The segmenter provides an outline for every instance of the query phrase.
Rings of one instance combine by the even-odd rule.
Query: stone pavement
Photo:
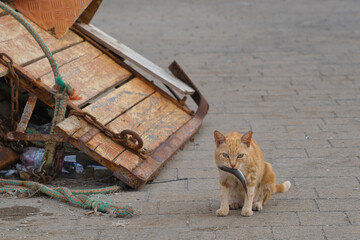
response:
[[[132,191],[110,195],[111,200],[118,205],[132,204],[136,212],[133,218],[116,219],[105,216],[85,216],[85,211],[47,198],[18,199],[1,197],[1,207],[27,206],[20,211],[29,211],[28,217],[18,219],[16,215],[0,219],[0,239],[242,239],[360,239],[360,30],[360,2],[356,0],[339,1],[335,0],[195,0],[191,1],[161,0],[124,1],[106,0],[93,21],[95,25],[166,69],[172,60],[176,59],[198,86],[210,103],[210,111],[200,131],[161,171],[155,181],[136,192]],[[252,217],[242,217],[239,210],[231,211],[228,217],[218,218],[214,213],[221,203],[217,172],[213,159],[213,133],[215,129],[225,133],[231,130],[246,131],[251,129],[264,152],[265,159],[273,165],[279,181],[291,180],[292,186],[289,192],[273,196],[261,213],[256,211]]]

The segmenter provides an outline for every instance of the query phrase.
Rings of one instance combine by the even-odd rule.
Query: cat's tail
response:
[[[284,182],[280,184],[276,184],[276,192],[279,193],[285,192],[288,191],[291,185],[290,181],[285,181],[287,182]]]

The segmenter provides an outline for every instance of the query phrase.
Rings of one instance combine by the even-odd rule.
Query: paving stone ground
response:
[[[85,216],[83,210],[46,198],[19,199],[0,198],[2,207],[31,206],[41,210],[19,220],[0,219],[0,239],[234,239],[359,239],[360,233],[360,34],[360,2],[356,0],[243,0],[197,0],[191,1],[159,0],[118,1],[106,0],[92,23],[164,68],[176,59],[198,86],[210,103],[210,110],[199,133],[164,167],[153,183],[147,185],[139,191],[131,191],[109,196],[113,203],[121,205],[132,204],[136,212],[134,218],[116,219],[105,216]],[[273,196],[261,213],[256,211],[252,217],[242,217],[239,211],[230,211],[229,217],[217,218],[214,213],[221,203],[217,172],[213,159],[213,133],[215,129],[224,132],[235,130],[242,132],[252,130],[255,138],[263,149],[266,161],[272,163],[279,181],[291,180],[292,186],[289,192]]]

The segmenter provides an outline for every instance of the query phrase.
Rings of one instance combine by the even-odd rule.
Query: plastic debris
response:
[[[41,165],[41,161],[44,154],[45,150],[41,148],[31,147],[29,147],[24,149],[24,153],[22,155],[21,153],[20,159],[25,168],[29,170],[30,169],[34,169],[40,166]]]
[[[76,162],[76,155],[67,155],[69,156],[65,156],[64,159],[62,173],[71,173],[75,172],[75,173],[79,174],[83,173],[84,169],[83,165],[79,163]]]
[[[7,170],[0,170],[0,176],[10,176],[14,174],[16,174],[17,170],[16,172],[16,169],[9,169]]]

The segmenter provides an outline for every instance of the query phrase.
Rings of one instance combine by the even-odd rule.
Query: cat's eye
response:
[[[244,154],[242,153],[238,155],[237,158],[243,158]]]
[[[229,155],[226,153],[222,153],[222,156],[225,158],[229,158]]]

